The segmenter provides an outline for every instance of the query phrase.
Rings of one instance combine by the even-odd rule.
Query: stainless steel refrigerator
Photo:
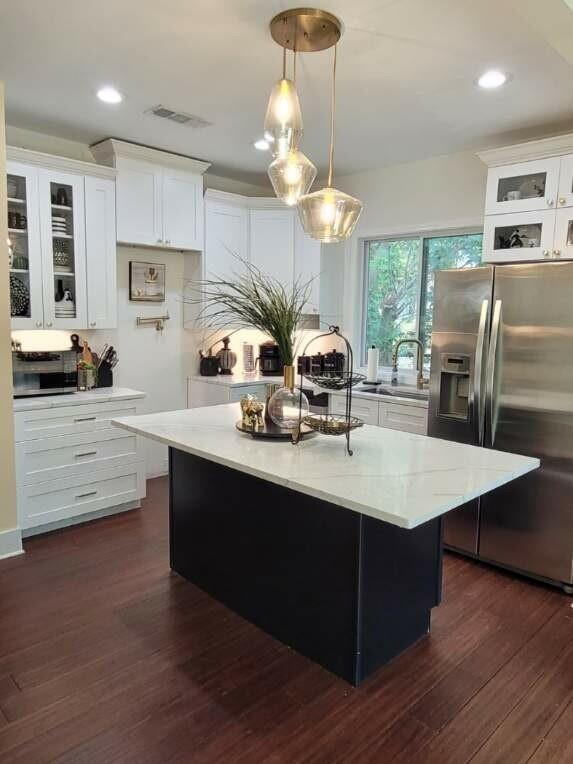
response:
[[[557,584],[573,594],[573,261],[492,266],[438,272],[435,279],[428,432],[432,436],[540,458],[541,468],[449,513],[445,519],[445,545],[471,556]]]

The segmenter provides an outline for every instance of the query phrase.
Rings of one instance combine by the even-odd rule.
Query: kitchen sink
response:
[[[382,396],[392,396],[424,401],[428,401],[428,391],[405,389],[401,387],[394,388],[382,386],[375,387],[363,387],[356,391],[374,394]]]

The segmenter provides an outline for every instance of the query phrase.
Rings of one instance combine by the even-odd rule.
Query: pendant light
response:
[[[273,87],[268,104],[264,124],[264,135],[269,144],[271,153],[276,157],[286,156],[290,150],[296,150],[302,136],[303,126],[301,109],[294,81],[286,78],[286,48],[283,48],[283,76]]]
[[[335,126],[335,91],[337,44],[334,48],[332,85],[329,166],[327,186],[321,190],[302,196],[298,202],[298,213],[301,224],[306,233],[313,238],[325,243],[333,243],[343,241],[352,235],[363,207],[362,202],[355,198],[333,187],[334,130]]]
[[[315,166],[297,147],[288,149],[285,154],[280,152],[268,168],[268,174],[277,197],[290,206],[294,206],[301,196],[308,193],[317,174],[317,170]],[[293,58],[293,82],[296,83],[296,49]],[[283,57],[286,53],[286,47],[283,51]],[[283,71],[286,66],[283,59]]]
[[[342,24],[338,18],[326,11],[310,8],[294,8],[279,13],[270,22],[271,37],[283,48],[283,78],[274,86],[269,102],[265,119],[265,137],[269,142],[275,159],[268,168],[268,173],[276,195],[288,205],[297,204],[299,217],[304,230],[312,237],[326,243],[342,241],[352,234],[362,209],[362,202],[332,187],[334,144],[336,46],[342,34]],[[289,81],[286,76],[286,49],[294,51],[296,64],[296,53],[317,52],[334,46],[330,148],[328,183],[326,188],[313,193],[307,193],[316,175],[316,167],[298,148],[302,133],[302,117],[295,84],[296,77]]]

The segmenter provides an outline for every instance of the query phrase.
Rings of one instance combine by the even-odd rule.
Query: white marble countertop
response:
[[[239,403],[115,419],[113,424],[173,447],[338,505],[405,528],[413,528],[538,467],[538,459],[367,425],[352,433],[353,457],[346,456],[343,437],[315,435],[294,446],[288,441],[258,440],[237,431],[234,424],[240,417]]]
[[[265,376],[258,374],[245,374],[241,372],[237,372],[230,375],[203,376],[199,375],[192,375],[187,378],[191,381],[200,382],[231,387],[246,386],[255,384],[260,385],[277,383],[282,384],[283,380],[283,376]]]
[[[111,388],[98,388],[88,391],[67,393],[56,395],[36,396],[15,398],[13,402],[14,412],[77,405],[98,403],[122,400],[145,398],[146,393],[128,388],[113,387]]]
[[[373,400],[380,402],[412,406],[427,409],[429,405],[429,390],[419,391],[415,385],[401,385],[393,386],[389,383],[381,383],[377,385],[361,383],[353,388],[352,393],[352,397]],[[365,392],[363,388],[372,388],[378,387],[391,389],[394,394],[388,395]],[[407,397],[408,392],[423,393],[426,399],[412,398]],[[346,396],[346,390],[338,391],[326,391],[333,395]]]

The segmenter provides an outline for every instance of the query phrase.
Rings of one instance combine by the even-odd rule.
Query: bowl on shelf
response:
[[[303,417],[302,424],[317,432],[330,435],[341,435],[360,427],[365,423],[362,420],[352,416],[348,418],[342,415],[320,414],[310,414]]]
[[[322,372],[320,373],[312,373],[304,374],[304,379],[321,388],[339,390],[354,386],[360,382],[365,381],[366,375],[354,372]]]

